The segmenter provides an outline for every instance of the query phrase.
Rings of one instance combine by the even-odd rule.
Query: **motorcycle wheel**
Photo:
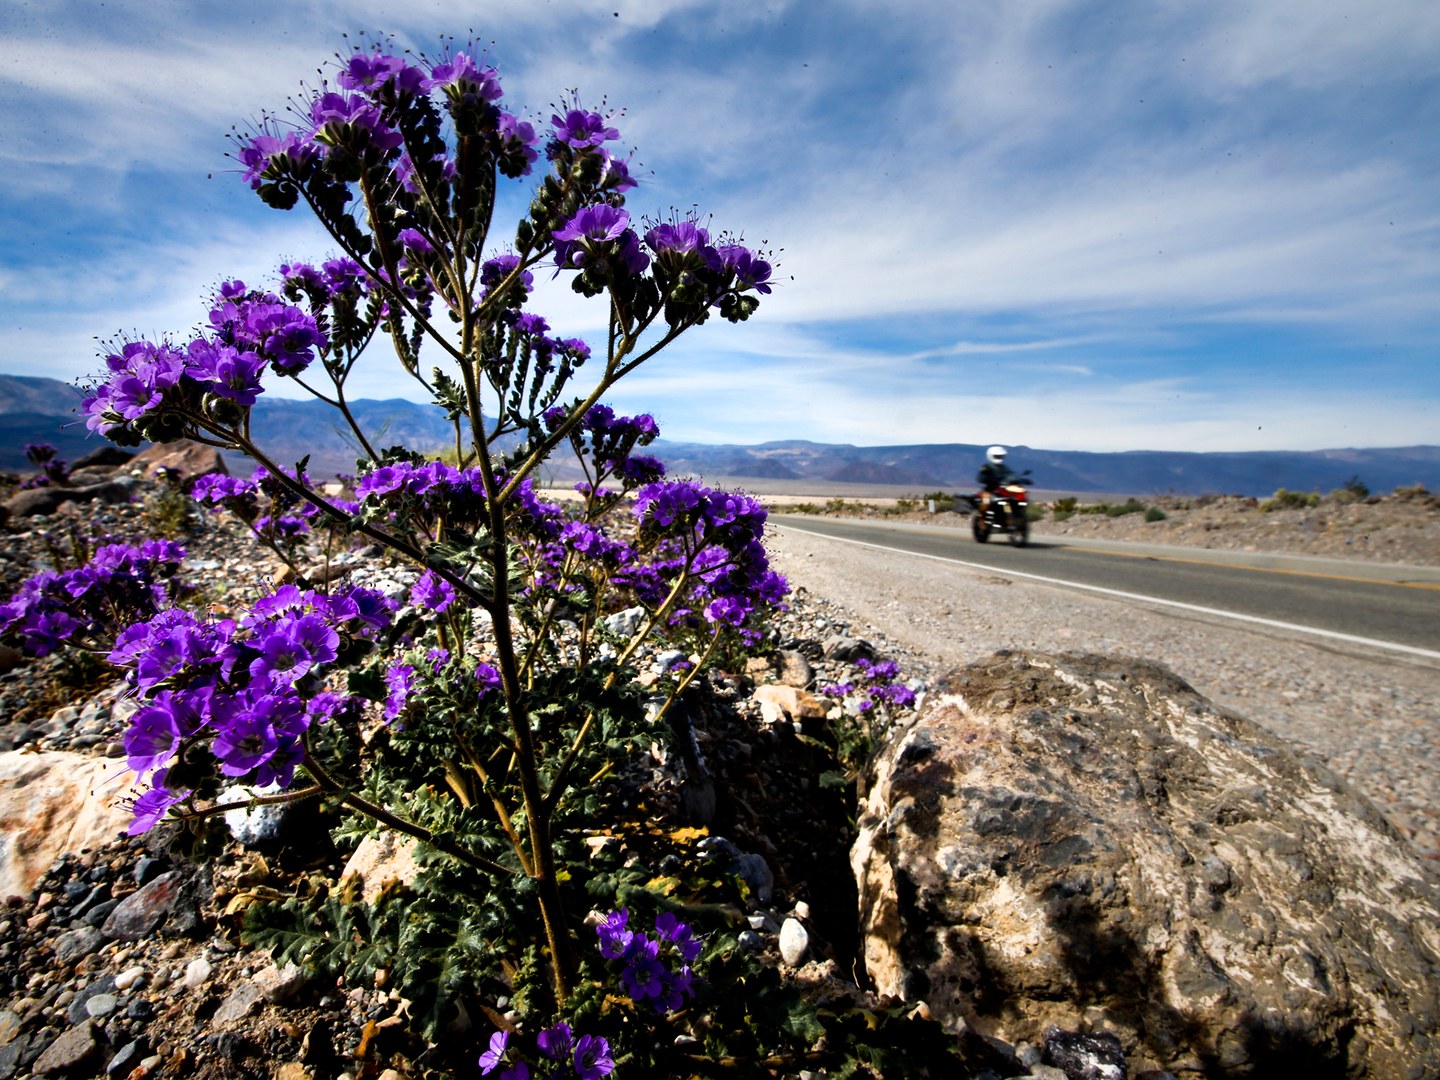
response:
[[[1010,534],[1009,538],[1012,546],[1023,547],[1028,544],[1029,534],[1029,521],[1022,517],[1015,529]]]
[[[990,527],[981,514],[975,514],[972,519],[972,530],[975,540],[980,543],[985,543],[989,540]]]

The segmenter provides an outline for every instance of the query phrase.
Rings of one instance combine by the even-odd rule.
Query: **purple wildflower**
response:
[[[412,665],[396,663],[390,666],[387,670],[385,679],[388,692],[383,715],[386,722],[395,720],[404,710],[414,690],[415,670]]]
[[[502,685],[502,679],[498,670],[488,663],[481,662],[476,665],[474,676],[476,680],[480,685],[480,696],[484,696],[489,693],[499,689]]]
[[[617,959],[624,955],[634,937],[634,933],[626,928],[628,921],[628,910],[623,908],[610,914],[596,929],[600,939],[600,949],[602,956],[608,959]]]
[[[537,1044],[541,1053],[552,1060],[564,1060],[569,1056],[575,1040],[572,1030],[566,1022],[560,1021],[553,1026],[541,1031],[537,1038]]]
[[[422,610],[430,617],[444,612],[454,604],[456,597],[455,590],[449,582],[435,574],[433,570],[426,570],[410,589],[408,600],[411,605]]]
[[[487,1051],[482,1054],[478,1061],[482,1074],[488,1074],[504,1062],[507,1052],[510,1033],[504,1030],[498,1030],[492,1034]]]
[[[140,835],[155,826],[168,812],[171,807],[182,801],[189,795],[189,791],[173,791],[163,786],[163,773],[157,773],[154,779],[155,786],[135,800],[132,807],[133,819],[127,830],[128,835],[133,836]]]
[[[621,982],[628,995],[637,1002],[646,998],[657,997],[663,988],[666,970],[658,957],[658,942],[647,938],[635,938],[631,943],[624,956],[626,967],[621,976]]]
[[[503,94],[496,70],[490,67],[480,68],[468,54],[458,52],[448,61],[435,65],[422,87],[427,91],[439,88],[454,102],[465,104],[497,101]]]
[[[552,115],[551,122],[559,141],[575,149],[601,146],[604,142],[620,139],[619,129],[607,126],[605,119],[600,114],[576,108],[567,111],[565,116]]]
[[[608,1043],[603,1037],[584,1035],[579,1037],[575,1045],[573,1062],[580,1080],[599,1080],[613,1072],[615,1068]]]

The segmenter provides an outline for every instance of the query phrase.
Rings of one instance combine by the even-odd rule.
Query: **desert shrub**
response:
[[[1265,512],[1271,512],[1284,509],[1297,509],[1312,508],[1319,505],[1322,496],[1317,492],[1308,493],[1291,491],[1284,488],[1279,488],[1271,499],[1260,502],[1259,509]]]
[[[1369,497],[1372,492],[1356,473],[1342,485],[1329,493],[1328,499],[1337,503],[1344,504],[1363,500]]]
[[[1081,514],[1096,514],[1114,518],[1134,513],[1139,513],[1145,511],[1145,505],[1132,498],[1123,503],[1117,504],[1104,501],[1091,504],[1082,504],[1077,507],[1077,512]]]
[[[1168,515],[1158,507],[1152,506],[1146,509],[1144,518],[1147,523],[1152,523],[1161,521],[1166,519]]]
[[[185,486],[175,471],[169,469],[158,472],[159,488],[145,497],[142,507],[147,526],[153,534],[166,539],[180,539],[192,531],[198,519],[195,502],[185,490]]]

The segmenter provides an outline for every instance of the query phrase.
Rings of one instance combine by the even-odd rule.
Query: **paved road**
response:
[[[1002,537],[982,546],[972,539],[968,529],[771,514],[772,524],[838,539],[933,557],[1015,577],[1032,578],[1174,608],[1183,608],[1396,651],[1440,661],[1440,569],[1074,539],[1069,537],[1033,537],[1028,548],[1014,548]]]

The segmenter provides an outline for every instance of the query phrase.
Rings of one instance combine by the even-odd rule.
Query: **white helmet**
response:
[[[990,446],[985,454],[988,462],[993,465],[998,465],[1004,462],[1007,452],[1003,446]]]

